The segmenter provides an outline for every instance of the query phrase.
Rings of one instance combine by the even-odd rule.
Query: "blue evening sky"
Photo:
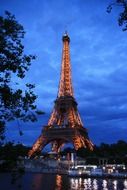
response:
[[[62,46],[62,36],[65,30],[67,30],[71,39],[70,47],[71,49],[71,59],[73,83],[75,97],[78,103],[78,109],[85,127],[88,129],[89,135],[93,143],[97,144],[102,142],[109,143],[113,143],[120,139],[127,140],[127,32],[123,32],[121,28],[118,25],[117,20],[120,9],[118,6],[114,8],[111,14],[106,13],[106,9],[110,1],[111,0],[28,0],[0,0],[0,14],[3,15],[5,9],[16,15],[17,20],[23,25],[26,32],[24,42],[25,48],[25,52],[29,54],[34,54],[38,57],[32,64],[31,68],[28,72],[24,81],[20,81],[20,85],[23,89],[24,82],[28,82],[36,84],[36,89],[35,91],[38,96],[37,104],[39,108],[43,110],[46,113],[38,118],[38,122],[34,123],[29,122],[24,124],[20,122],[21,129],[23,130],[24,135],[20,137],[18,130],[17,122],[9,124],[6,132],[7,136],[7,140],[13,140],[21,142],[28,145],[32,145],[33,143],[41,133],[42,126],[46,124],[52,110],[57,93],[60,73]]]

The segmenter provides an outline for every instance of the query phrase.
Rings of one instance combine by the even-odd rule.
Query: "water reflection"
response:
[[[108,190],[107,185],[107,181],[105,180],[104,179],[102,184],[103,190]]]
[[[20,182],[22,186],[21,190],[127,190],[127,178],[126,180],[122,179],[104,179],[80,178],[73,178],[69,177],[66,175],[62,175],[42,174],[34,174],[30,173],[26,174],[25,174],[20,181]],[[17,184],[14,185],[10,184],[11,174],[5,174],[7,173],[3,174],[0,174],[0,181],[1,187],[0,189],[11,190],[17,190],[17,186],[18,182],[17,180]]]
[[[110,179],[95,179],[87,178],[89,179],[77,178],[70,178],[70,189],[73,190],[92,190],[90,189],[96,190],[100,189],[104,190],[108,190],[110,189],[115,190],[120,189],[127,190],[127,180],[117,179],[116,180]]]
[[[95,178],[93,181],[93,189],[95,190],[99,189],[98,188],[97,180]]]
[[[60,175],[56,175],[56,189],[54,190],[61,190],[62,188],[62,176]]]
[[[43,180],[43,176],[39,174],[36,174],[34,178],[33,177],[33,181],[32,184],[31,184],[34,189],[39,190],[40,187]]]
[[[114,180],[113,182],[114,190],[117,190],[117,180]]]
[[[91,183],[92,181],[89,177],[88,179],[78,178],[71,178],[70,181],[70,189],[74,190],[87,189],[91,189],[92,185]],[[94,183],[94,188],[92,188],[96,190],[97,188],[97,184],[95,179],[93,183]]]
[[[124,182],[124,190],[127,190],[127,178]]]
[[[78,179],[71,178],[70,180],[70,184],[71,188],[77,190],[79,185],[78,183]]]
[[[29,183],[29,188],[26,188],[27,182],[26,184],[26,180],[28,182],[27,175],[24,176],[24,180],[25,184],[23,190],[41,190],[41,189],[45,190],[49,189],[47,190],[53,190],[51,189],[55,190],[56,183],[56,181],[58,185],[59,184],[58,181],[59,177],[55,175],[47,174],[40,174],[36,173],[38,174],[31,174],[29,177],[30,185]],[[62,190],[58,188],[57,190]],[[58,186],[59,188],[59,185]]]

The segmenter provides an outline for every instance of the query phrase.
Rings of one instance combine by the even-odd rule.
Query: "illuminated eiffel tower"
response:
[[[77,108],[77,103],[74,97],[74,95],[72,85],[71,73],[70,54],[69,47],[70,39],[67,33],[65,33],[62,38],[63,42],[62,61],[61,69],[61,73],[58,92],[55,102],[54,108],[48,122],[47,126],[43,126],[42,133],[34,144],[32,148],[29,152],[29,157],[33,156],[34,155],[38,152],[42,150],[47,144],[51,143],[52,145],[52,151],[57,152],[55,153],[59,152],[63,144],[70,142],[73,144],[75,149],[77,150],[82,147],[83,147],[87,148],[91,150],[93,149],[93,145],[90,140],[89,141],[88,134],[86,128],[84,128],[79,114]]]

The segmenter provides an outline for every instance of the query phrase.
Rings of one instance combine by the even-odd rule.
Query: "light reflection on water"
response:
[[[105,180],[104,179],[102,184],[103,190],[108,190],[107,185],[107,181]]]
[[[89,179],[77,178],[70,178],[70,189],[73,190],[96,190],[100,189],[101,190],[127,190],[127,180],[117,179],[113,180],[115,179],[95,179],[87,178]],[[62,188],[61,190],[63,190]]]
[[[124,190],[127,190],[127,180],[125,180],[124,183]]]
[[[62,176],[60,175],[56,175],[56,190],[61,190],[62,188]]]
[[[17,183],[12,185],[10,182],[11,182],[11,175],[9,174],[1,174],[0,172],[0,189],[3,190],[18,190],[17,185],[17,184],[21,184],[21,190],[127,190],[127,178],[126,180],[122,179],[98,179],[86,178],[88,179],[82,178],[72,178],[65,175],[58,175],[44,174],[26,173]]]

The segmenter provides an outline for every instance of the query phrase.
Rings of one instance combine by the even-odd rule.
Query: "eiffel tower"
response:
[[[57,97],[54,103],[55,103],[54,108],[50,117],[47,125],[43,127],[41,135],[39,137],[28,154],[29,156],[30,157],[34,155],[38,152],[42,150],[47,144],[51,143],[52,147],[52,151],[58,153],[61,149],[62,146],[66,143],[70,142],[75,146],[73,147],[77,150],[82,147],[83,147],[87,148],[91,150],[93,149],[93,145],[91,141],[89,139],[87,131],[84,127],[77,109],[77,103],[74,97],[74,94],[72,84],[71,71],[70,56],[70,52],[69,47],[70,39],[67,33],[67,31],[63,36],[62,38],[63,44],[62,56],[61,73],[58,92]]]

